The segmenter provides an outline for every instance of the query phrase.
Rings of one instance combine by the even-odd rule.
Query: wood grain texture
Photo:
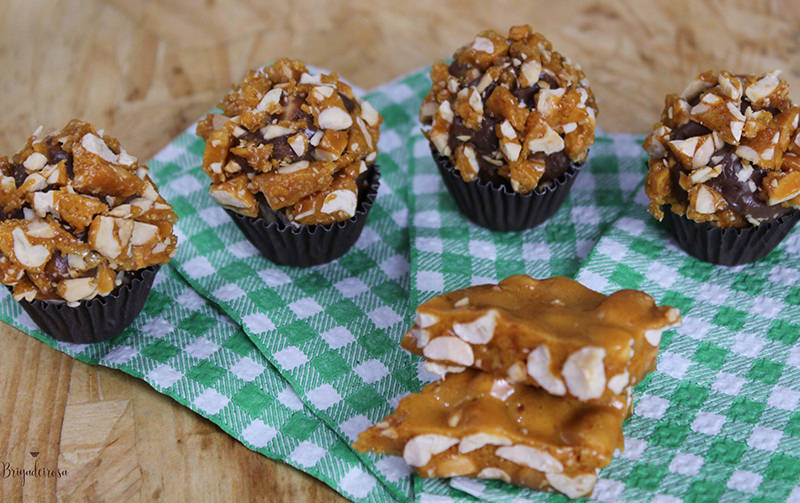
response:
[[[656,121],[666,93],[681,90],[696,73],[711,68],[753,73],[779,67],[796,90],[800,85],[800,3],[796,0],[702,1],[697,0],[639,1],[555,1],[415,0],[271,1],[259,0],[5,0],[0,3],[0,107],[0,154],[12,154],[38,125],[57,128],[73,117],[88,119],[121,139],[127,150],[141,158],[150,157],[218,100],[247,70],[281,56],[292,56],[335,71],[366,89],[444,57],[484,28],[503,29],[526,21],[550,38],[559,50],[584,67],[599,101],[599,125],[609,132],[644,132]],[[64,466],[74,477],[28,480],[23,488],[18,479],[0,479],[0,501],[318,501],[341,500],[330,489],[299,472],[247,450],[211,424],[139,382],[115,371],[83,365],[4,325],[0,332],[0,461],[19,466]]]

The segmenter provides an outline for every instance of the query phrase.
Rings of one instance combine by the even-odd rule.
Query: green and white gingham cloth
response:
[[[731,268],[709,265],[691,258],[671,242],[668,233],[645,211],[647,200],[642,189],[645,155],[635,138],[617,135],[598,140],[564,207],[542,227],[517,234],[492,233],[463,219],[437,176],[423,139],[412,164],[411,221],[411,293],[423,301],[438,293],[473,284],[496,281],[516,272],[541,277],[560,274],[573,277],[604,294],[623,288],[643,289],[661,303],[681,308],[683,327],[664,333],[657,370],[636,388],[634,416],[624,424],[625,450],[604,470],[589,501],[678,503],[723,502],[800,502],[800,344],[800,230],[795,230],[778,249],[756,264]],[[521,489],[501,482],[456,478],[449,480],[415,479],[416,500],[425,503],[481,501],[567,501],[564,496]]]
[[[420,134],[415,137],[411,164],[412,182],[409,194],[411,213],[410,217],[412,305],[416,305],[438,294],[476,284],[495,283],[513,274],[526,274],[540,278],[558,275],[574,277],[580,265],[605,231],[625,211],[642,181],[645,167],[640,137],[629,135],[605,135],[599,133],[589,157],[575,181],[568,197],[560,209],[541,226],[522,232],[494,232],[469,222],[460,212],[445,187],[430,154],[427,140]],[[475,501],[467,492],[485,501],[507,501],[509,497],[536,500],[563,497],[518,488],[499,482],[458,478],[451,481],[420,479],[415,481],[416,500],[423,502],[448,501]]]
[[[421,360],[399,348],[400,339],[414,315],[409,303],[409,252],[407,192],[410,143],[418,126],[414,119],[423,95],[430,86],[425,71],[404,78],[365,96],[383,115],[378,161],[382,174],[379,192],[358,243],[345,255],[331,263],[309,268],[279,267],[261,256],[228,216],[208,195],[208,178],[201,168],[204,143],[188,129],[150,163],[162,194],[171,202],[180,218],[176,228],[181,240],[178,252],[171,262],[192,286],[240,324],[257,347],[293,387],[304,404],[345,442],[353,442],[360,432],[389,414],[404,395],[420,389],[432,377],[421,369]],[[400,457],[356,453],[370,472],[395,497],[404,501],[412,497],[410,470]]]
[[[630,201],[643,176],[641,140],[631,135],[597,136],[587,161],[576,179],[568,197],[556,214],[541,225],[523,232],[494,232],[474,224],[461,215],[454,201],[446,189],[431,156],[427,139],[419,133],[412,138],[413,148],[411,160],[412,186],[409,192],[411,212],[411,267],[412,305],[416,306],[436,295],[476,284],[495,283],[513,274],[527,274],[534,277],[573,276],[583,260],[609,225],[618,217]]]
[[[622,288],[636,288],[650,293],[658,303],[679,307],[683,317],[682,327],[667,332],[662,340],[657,369],[637,390],[634,416],[626,423],[625,432],[631,445],[627,453],[605,473],[615,482],[605,485],[607,499],[642,501],[651,498],[664,502],[686,501],[757,502],[800,501],[800,344],[800,228],[796,228],[777,249],[756,263],[735,267],[714,266],[689,257],[672,242],[667,231],[646,212],[647,197],[640,190],[632,206],[599,241],[576,278],[587,286],[606,293]]]
[[[356,453],[348,446],[358,433],[391,412],[402,397],[435,378],[422,369],[420,359],[399,349],[399,339],[411,323],[416,305],[438,293],[521,273],[544,277],[558,274],[573,277],[603,292],[634,286],[683,311],[684,326],[664,333],[657,371],[636,388],[635,413],[625,426],[626,449],[601,475],[591,501],[653,501],[659,503],[800,501],[800,412],[796,412],[800,396],[800,231],[795,231],[778,249],[757,264],[736,268],[713,267],[693,260],[672,246],[667,235],[643,209],[641,195],[633,202],[644,172],[640,138],[623,135],[599,136],[564,206],[544,225],[522,233],[493,233],[465,221],[442,185],[415,116],[430,85],[427,68],[376,89],[365,97],[384,115],[380,144],[381,188],[362,235],[352,250],[333,263],[306,269],[279,267],[263,258],[207,194],[208,179],[200,168],[204,144],[188,128],[149,163],[153,177],[181,218],[177,227],[182,244],[170,267],[162,268],[144,311],[131,328],[107,343],[85,347],[59,343],[40,333],[8,293],[0,293],[0,319],[85,362],[115,367],[141,379],[217,424],[248,447],[310,473],[349,498],[360,501],[416,500],[425,503],[488,501],[567,501],[564,496],[521,489],[498,481],[411,478],[402,458]],[[200,297],[211,299],[231,320]]]
[[[346,444],[304,407],[291,387],[259,352],[238,326],[195,292],[170,266],[161,268],[142,312],[130,327],[110,341],[88,345],[69,344],[57,341],[42,333],[5,288],[0,290],[0,320],[85,363],[118,369],[149,384],[157,390],[210,420],[249,448],[273,459],[281,460],[319,479],[349,498],[366,502],[388,502],[393,500],[386,490],[376,482]]]

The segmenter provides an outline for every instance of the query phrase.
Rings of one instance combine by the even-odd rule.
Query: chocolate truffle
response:
[[[176,251],[177,237],[172,231],[177,215],[160,194],[148,174],[148,168],[125,150],[117,140],[86,122],[73,120],[60,130],[43,135],[37,130],[20,151],[11,158],[0,158],[0,281],[12,289],[14,297],[41,329],[56,339],[76,343],[90,343],[108,339],[122,332],[136,317],[144,305],[159,265],[167,263]]]
[[[2,282],[12,288],[16,300],[58,300],[74,303],[109,294],[124,280],[124,273],[168,262],[176,249],[177,239],[172,230],[177,217],[171,206],[165,201],[148,175],[148,168],[123,149],[118,140],[97,130],[90,123],[73,120],[62,129],[45,135],[33,134],[22,149],[10,159],[0,156],[0,208],[2,215],[0,225],[0,271]]]
[[[776,70],[759,76],[707,71],[699,75],[680,95],[672,94],[667,96],[661,118],[645,141],[644,147],[650,155],[646,191],[651,201],[649,210],[657,219],[662,220],[666,205],[670,211],[696,222],[709,222],[719,227],[736,227],[757,226],[800,207],[800,132],[798,128],[799,107],[795,106],[788,97],[789,87]]]
[[[365,183],[376,159],[381,116],[370,104],[355,96],[350,86],[333,74],[311,75],[301,61],[280,59],[272,65],[252,71],[219,104],[223,114],[210,114],[197,125],[197,134],[207,141],[202,166],[211,179],[210,196],[224,208],[248,217],[261,217],[298,225],[324,225],[352,218],[366,188]]]
[[[800,109],[791,102],[787,83],[779,77],[779,70],[759,75],[746,75],[708,71],[701,74],[679,95],[667,95],[661,118],[643,144],[650,157],[645,189],[650,200],[649,211],[669,228],[678,244],[689,254],[704,261],[725,265],[737,265],[758,260],[777,246],[800,218],[800,132],[798,128]]]
[[[500,185],[507,185],[517,193],[525,194],[536,188],[548,185],[568,170],[571,164],[584,162],[594,139],[596,108],[594,97],[582,70],[553,49],[549,41],[539,33],[534,33],[529,26],[514,26],[506,37],[491,30],[482,32],[469,43],[456,51],[449,65],[441,61],[434,64],[431,72],[432,88],[421,106],[420,121],[427,127],[424,133],[438,153],[452,164],[466,183],[478,179]]]

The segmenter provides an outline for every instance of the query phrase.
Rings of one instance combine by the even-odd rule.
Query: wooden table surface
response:
[[[256,0],[2,0],[0,12],[0,154],[12,155],[39,124],[55,129],[74,117],[85,118],[118,138],[137,157],[147,159],[214,104],[249,69],[281,56],[292,56],[335,71],[366,89],[442,58],[486,27],[500,30],[526,21],[550,38],[557,49],[582,65],[599,100],[599,126],[610,132],[643,132],[657,120],[665,93],[680,91],[696,73],[711,68],[757,73],[779,67],[795,89],[800,88],[800,0],[705,2],[699,0],[558,2],[554,1],[509,1],[353,0],[332,2]],[[0,471],[0,501],[260,501],[281,502],[342,500],[335,492],[298,471],[249,451],[214,425],[136,380],[116,371],[82,364],[0,323],[0,465],[60,467],[70,474],[62,479],[3,479]]]

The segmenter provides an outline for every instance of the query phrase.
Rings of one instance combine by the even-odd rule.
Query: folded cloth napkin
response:
[[[625,424],[626,450],[602,473],[592,499],[600,501],[769,501],[800,500],[798,450],[800,425],[798,380],[800,321],[800,240],[796,231],[778,249],[756,265],[731,269],[702,265],[678,251],[638,203],[627,210],[643,177],[643,156],[635,136],[600,135],[564,206],[545,225],[519,234],[492,233],[468,223],[456,210],[438,177],[415,115],[430,85],[427,68],[377,88],[365,97],[384,115],[380,146],[381,188],[361,238],[351,251],[334,263],[306,269],[279,267],[262,258],[228,217],[207,195],[208,180],[199,168],[204,146],[189,127],[149,163],[154,177],[180,216],[181,249],[170,267],[162,268],[144,311],[131,328],[110,342],[85,347],[59,343],[40,333],[7,293],[0,300],[0,319],[85,362],[120,368],[213,421],[248,447],[310,473],[349,498],[360,501],[416,500],[425,502],[462,501],[564,501],[562,496],[525,490],[495,481],[411,478],[402,458],[356,453],[348,446],[358,433],[390,412],[403,396],[435,378],[421,368],[420,359],[399,349],[399,340],[411,323],[416,305],[440,292],[521,273],[542,277],[558,274],[571,276],[602,292],[634,286],[684,311],[684,327],[664,334],[658,371],[637,387],[635,415]],[[200,297],[216,303],[232,320]]]
[[[236,324],[200,296],[170,267],[161,267],[143,311],[129,328],[110,341],[87,345],[70,344],[57,341],[40,331],[6,289],[0,289],[0,319],[51,346],[85,363],[118,369],[149,384],[155,389],[210,420],[249,448],[273,459],[283,461],[317,478],[349,498],[360,501],[381,502],[394,501],[389,494],[369,473],[345,443],[305,408],[291,387],[261,354]]]
[[[408,206],[406,193],[409,139],[419,127],[415,119],[421,98],[430,85],[425,71],[396,81],[365,96],[384,116],[377,161],[382,174],[379,192],[359,241],[346,255],[331,263],[309,268],[279,267],[261,256],[228,216],[207,194],[209,180],[200,168],[204,144],[190,129],[150,163],[163,195],[172,203],[180,218],[176,227],[181,239],[178,252],[171,262],[192,286],[240,324],[259,350],[292,386],[304,404],[346,443],[353,441],[361,431],[390,413],[401,397],[422,387],[420,360],[399,348],[399,340],[414,316],[409,304]],[[395,497],[403,501],[413,497],[408,466],[398,457],[356,453],[374,477]]]
[[[599,137],[584,172],[579,176],[566,204],[548,223],[526,233],[496,234],[467,223],[458,213],[443,187],[416,119],[418,106],[430,87],[426,69],[379,88],[366,96],[384,117],[378,162],[383,174],[380,193],[363,234],[353,250],[334,263],[307,269],[279,267],[262,258],[206,193],[207,178],[198,167],[203,142],[187,134],[183,148],[157,156],[157,169],[170,171],[171,181],[161,184],[162,191],[178,210],[182,244],[173,264],[194,287],[241,324],[254,343],[292,385],[303,402],[346,441],[390,412],[401,397],[436,378],[421,369],[419,359],[400,350],[397,343],[410,324],[417,303],[446,290],[499,279],[521,271],[537,276],[574,275],[580,263],[603,232],[623,210],[643,177],[642,153],[635,136]],[[374,476],[402,500],[411,496],[405,463],[400,458],[358,454]],[[450,487],[440,481],[418,481],[419,497],[437,494],[428,488]],[[411,282],[416,286],[409,291],[407,239],[411,239]],[[410,237],[406,234],[409,199],[412,210]],[[408,167],[414,175],[410,190]]]
[[[414,135],[410,167],[413,179],[409,190],[411,255],[411,289],[412,307],[438,294],[476,284],[494,283],[513,274],[526,274],[540,278],[558,275],[575,277],[580,265],[605,231],[628,207],[636,190],[643,181],[645,152],[641,149],[641,137],[629,135],[605,135],[600,133],[563,206],[548,220],[538,227],[522,232],[494,232],[471,223],[460,212],[445,187],[431,156],[427,139],[420,134]],[[442,480],[420,479],[415,481],[416,501],[475,501],[471,494],[484,501],[507,501],[511,498],[548,498],[544,494],[500,483],[457,478],[448,483]]]
[[[625,287],[644,290],[661,303],[680,307],[684,325],[663,335],[657,370],[635,389],[634,416],[624,424],[625,450],[602,473],[590,501],[800,501],[800,449],[800,344],[800,231],[796,229],[780,247],[758,263],[731,268],[706,264],[691,258],[674,245],[665,229],[646,212],[647,199],[642,188],[645,154],[631,136],[599,137],[565,205],[543,227],[515,235],[490,232],[465,221],[435,175],[436,167],[425,155],[427,146],[422,138],[412,165],[413,180],[410,196],[412,296],[423,302],[437,293],[478,283],[493,282],[514,272],[541,277],[562,273],[606,294]],[[448,481],[415,479],[416,501],[429,502],[493,501],[562,501],[562,497],[519,488],[501,482],[458,478]],[[570,270],[569,264],[577,264],[589,252],[583,264]],[[615,207],[608,205],[616,199],[622,203]]]

